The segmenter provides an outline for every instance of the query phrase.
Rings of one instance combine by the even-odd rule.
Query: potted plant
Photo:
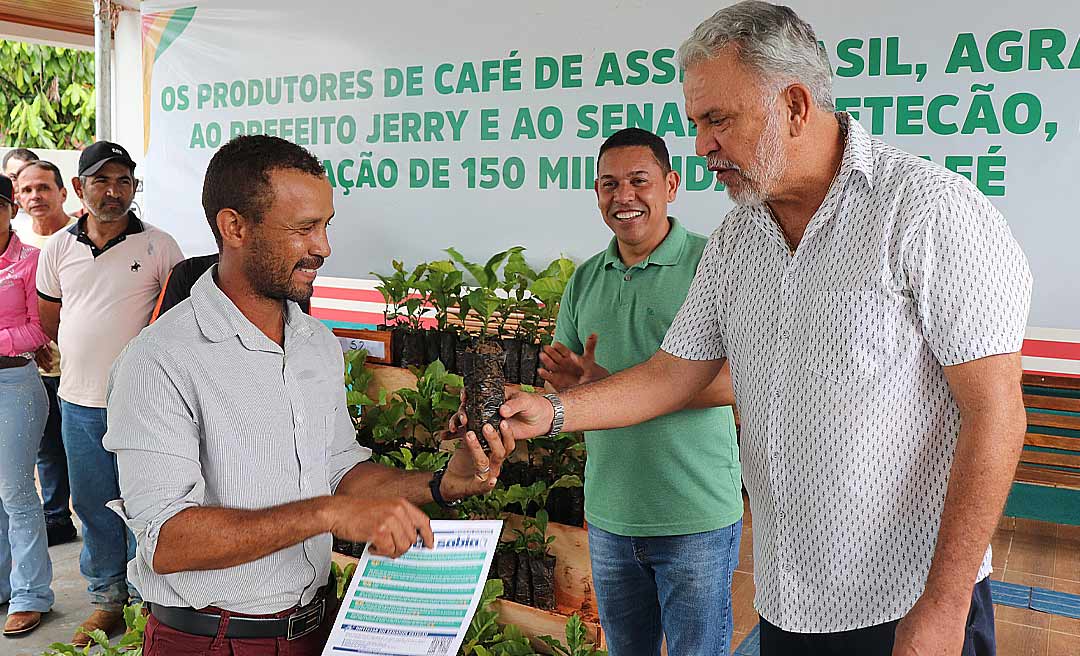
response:
[[[395,273],[387,276],[372,272],[381,282],[376,288],[382,294],[386,307],[384,311],[384,327],[393,331],[392,344],[392,363],[396,366],[421,366],[425,364],[426,348],[422,333],[420,333],[423,304],[422,284],[421,279],[428,264],[422,262],[411,272],[407,271],[402,262],[395,260],[391,262]]]
[[[580,616],[576,612],[567,621],[565,631],[566,644],[565,644],[549,635],[539,637],[552,651],[557,656],[607,656],[607,651],[597,649],[593,643],[587,641],[587,630]]]
[[[546,510],[539,510],[535,516],[525,518],[522,529],[514,529],[523,547],[523,554],[519,554],[518,563],[518,571],[514,581],[520,585],[522,578],[521,574],[523,569],[527,570],[529,602],[523,602],[544,610],[553,610],[555,606],[554,579],[555,565],[555,557],[550,554],[549,547],[555,538],[547,534],[549,518]],[[519,602],[523,596],[519,588]],[[524,554],[524,563],[521,561]]]
[[[516,626],[509,624],[501,626],[498,622],[498,613],[492,606],[504,592],[502,581],[490,578],[486,583],[480,602],[467,630],[459,652],[460,656],[531,656],[535,654],[528,639]]]
[[[508,382],[532,384],[532,376],[527,381],[523,379],[521,367],[522,358],[524,314],[535,304],[528,291],[529,285],[537,278],[537,274],[526,262],[521,250],[515,249],[510,250],[503,272],[503,277],[499,288],[502,301],[499,310],[500,319],[499,331],[506,356],[504,371]],[[517,319],[517,325],[511,326],[512,319]]]
[[[550,485],[541,480],[529,486],[513,485],[506,492],[506,506],[517,504],[524,516],[521,528],[514,529],[515,539],[507,546],[515,555],[514,585],[511,600],[546,610],[555,608],[554,585],[555,558],[549,553],[549,547],[555,538],[547,534],[549,516],[545,508],[551,490],[567,487],[581,486],[581,480],[575,476],[564,476]],[[509,567],[499,560],[499,574],[502,579],[510,574],[502,568]]]
[[[505,376],[503,371],[505,354],[500,343],[488,334],[488,329],[500,301],[491,289],[475,288],[462,301],[463,311],[475,312],[482,320],[482,331],[477,339],[467,345],[461,359],[464,386],[466,398],[467,429],[474,432],[484,450],[488,452],[490,448],[482,432],[482,428],[486,423],[497,429],[500,419],[498,410],[504,401]]]
[[[405,423],[405,434],[414,447],[431,451],[438,451],[440,446],[439,436],[445,431],[452,414],[457,411],[459,404],[459,394],[463,384],[462,377],[448,372],[440,360],[436,360],[424,368],[412,370],[417,374],[417,383],[415,388],[401,388],[394,393],[407,405],[407,413]]]
[[[441,360],[448,371],[458,373],[455,354],[459,331],[453,329],[449,321],[449,309],[460,305],[463,275],[451,260],[440,260],[428,263],[424,280],[429,304],[434,308],[435,312],[438,352],[437,359]]]
[[[563,292],[573,273],[575,266],[572,261],[564,257],[560,257],[550,263],[528,287],[528,292],[540,301],[538,324],[542,322],[545,330],[536,330],[541,343],[550,344],[553,337],[555,321]],[[523,353],[522,372],[532,372],[533,380],[524,380],[529,374],[522,374],[523,382],[540,386],[544,383],[536,374],[539,349],[538,345],[527,354]]]
[[[538,377],[540,344],[539,338],[542,307],[536,296],[530,292],[520,301],[518,309],[522,316],[521,320],[518,325],[518,336],[521,341],[521,351],[519,367],[519,382],[525,386],[542,385],[544,381]]]
[[[580,481],[584,478],[586,455],[583,433],[561,433],[553,438],[541,437],[529,441],[528,448],[530,466],[534,468],[544,479],[551,480]],[[584,499],[583,488],[580,484],[576,485],[565,484],[551,489],[545,503],[545,508],[553,522],[580,527],[584,525]]]

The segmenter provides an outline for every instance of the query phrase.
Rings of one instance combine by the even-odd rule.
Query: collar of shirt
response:
[[[127,236],[144,232],[143,222],[132,212],[128,211],[128,224],[123,232],[105,244],[103,248],[98,249],[86,232],[86,223],[88,219],[88,213],[84,215],[68,228],[69,233],[76,236],[77,241],[89,246],[92,254],[95,258],[102,254],[112,247],[124,241]]]
[[[215,264],[202,275],[192,288],[191,301],[199,328],[207,339],[216,343],[237,336],[244,347],[251,351],[284,352],[281,348],[248,320],[218,286],[215,280],[217,265]],[[313,332],[299,306],[291,301],[286,301],[285,334],[285,344],[289,345],[290,341],[310,338]]]
[[[669,232],[663,241],[650,254],[646,259],[630,268],[644,268],[651,264],[661,266],[671,266],[679,263],[683,249],[687,239],[688,232],[678,221],[675,217],[669,216],[670,227]],[[627,269],[620,256],[617,239],[613,236],[604,255],[603,267],[614,267],[619,270]]]
[[[9,266],[14,263],[20,261],[26,257],[26,250],[23,244],[19,239],[16,232],[12,230],[10,233],[10,237],[8,245],[4,252],[0,256],[0,265]]]
[[[868,187],[873,188],[874,183],[873,144],[871,138],[857,121],[852,120],[848,112],[837,112],[835,116],[845,136],[845,146],[840,165],[825,197],[807,226],[803,238],[804,242],[835,216],[837,207],[853,174],[857,172],[861,174]],[[788,243],[767,205],[762,204],[749,209],[749,213],[752,219],[786,249],[790,250]]]

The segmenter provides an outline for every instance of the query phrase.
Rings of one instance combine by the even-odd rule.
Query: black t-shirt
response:
[[[177,264],[172,270],[162,294],[154,319],[158,317],[190,296],[193,285],[210,267],[217,263],[220,257],[218,253],[189,258]],[[310,314],[310,300],[299,304],[304,313]]]

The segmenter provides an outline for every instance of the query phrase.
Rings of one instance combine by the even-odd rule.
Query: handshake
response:
[[[553,395],[544,396],[526,392],[519,388],[501,385],[501,377],[494,371],[486,371],[484,366],[476,366],[467,374],[459,408],[450,421],[449,430],[453,435],[466,430],[466,437],[473,436],[487,449],[486,443],[502,438],[513,441],[530,439],[548,434],[556,423],[556,432],[562,429],[562,403]],[[586,341],[584,351],[580,356],[559,342],[543,347],[540,355],[541,365],[539,375],[557,392],[608,377],[609,372],[595,363],[597,335],[592,333]]]

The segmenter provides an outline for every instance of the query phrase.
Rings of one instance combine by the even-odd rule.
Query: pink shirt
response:
[[[23,244],[12,231],[7,249],[0,256],[0,356],[15,356],[33,352],[50,341],[40,326],[36,288],[36,275],[40,250]]]

